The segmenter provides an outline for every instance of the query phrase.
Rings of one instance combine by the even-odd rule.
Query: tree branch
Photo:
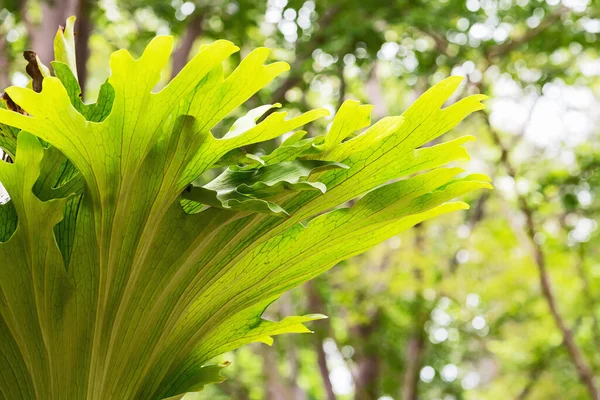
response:
[[[596,400],[600,400],[600,393],[594,381],[594,376],[588,363],[582,351],[577,344],[574,337],[573,332],[567,325],[562,315],[559,310],[549,275],[546,258],[542,248],[534,239],[537,232],[537,228],[534,218],[534,211],[523,195],[517,194],[517,198],[519,209],[525,217],[526,226],[525,231],[531,246],[533,258],[539,273],[539,280],[543,296],[546,300],[555,323],[562,334],[563,342],[566,348],[580,380],[586,387],[592,399]],[[486,114],[485,121],[494,142],[501,150],[501,162],[510,177],[516,181],[518,175],[516,169],[509,159],[509,151],[503,144],[498,133],[489,123],[489,119]]]
[[[485,215],[485,207],[491,196],[491,191],[486,191],[479,197],[475,205],[466,215],[466,226],[468,227],[470,232],[482,221]],[[454,255],[449,261],[449,270],[451,274],[455,274],[457,270],[459,265],[457,257],[458,251]]]
[[[593,295],[588,274],[585,268],[584,262],[585,258],[585,243],[579,243],[578,254],[579,260],[576,265],[578,273],[583,285],[583,289],[582,293],[591,313],[592,323],[592,335],[595,347],[600,350],[600,323],[596,315],[596,300]]]
[[[490,47],[487,53],[487,58],[489,59],[503,56],[511,52],[532,39],[544,32],[562,18],[562,16],[568,13],[569,9],[565,6],[561,6],[551,13],[536,27],[527,31],[521,36],[498,45]]]
[[[524,400],[530,395],[533,388],[539,379],[542,374],[547,368],[549,363],[554,357],[557,351],[564,345],[564,341],[560,344],[552,347],[545,352],[531,367],[529,375],[529,380],[526,385],[521,391],[516,398],[516,400]],[[581,320],[580,318],[573,327],[573,332],[578,330]]]
[[[420,27],[422,28],[417,28],[419,31],[428,36],[434,40],[436,48],[440,53],[450,58],[448,51],[448,42],[445,37],[436,31],[431,29],[428,27]]]
[[[342,10],[340,6],[333,6],[324,12],[317,21],[319,27],[315,34],[305,43],[298,48],[297,56],[290,69],[290,73],[286,79],[282,82],[278,88],[273,94],[271,98],[271,102],[274,103],[282,102],[287,91],[297,85],[302,79],[301,71],[302,64],[312,56],[312,53],[328,39],[324,28],[331,23],[331,22],[339,13]]]

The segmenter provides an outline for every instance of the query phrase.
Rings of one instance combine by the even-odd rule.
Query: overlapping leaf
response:
[[[299,128],[328,113],[324,110],[314,110],[293,118],[276,111],[257,124],[258,118],[273,106],[259,107],[237,122],[221,139],[210,132],[220,121],[288,67],[285,63],[264,64],[269,51],[261,48],[251,52],[227,78],[220,64],[238,48],[225,40],[204,46],[183,70],[159,92],[153,92],[171,52],[172,38],[154,38],[138,60],[122,49],[111,56],[111,75],[94,106],[82,103],[73,64],[69,25],[57,35],[55,77],[44,77],[40,94],[24,88],[7,88],[8,94],[28,115],[0,109],[0,123],[29,132],[19,132],[15,164],[0,166],[0,178],[10,193],[12,201],[0,207],[0,274],[0,347],[0,393],[11,398],[159,399],[183,396],[219,379],[220,366],[206,365],[213,357],[254,341],[270,343],[272,335],[308,331],[303,324],[322,316],[289,317],[277,322],[262,320],[262,311],[283,293],[348,258],[426,219],[466,206],[448,201],[469,191],[490,186],[480,174],[454,179],[461,171],[443,165],[467,157],[463,144],[473,138],[465,137],[430,147],[420,147],[448,131],[473,111],[481,109],[483,96],[470,96],[445,109],[441,107],[458,86],[460,78],[448,78],[424,94],[403,116],[384,119],[369,127],[370,107],[348,100],[337,113],[327,135],[307,139]],[[243,147],[297,131],[269,155],[244,154]],[[228,166],[218,177],[202,185],[195,184],[210,168]],[[10,127],[0,145],[10,147],[18,132]],[[343,208],[345,202],[362,197],[353,207]],[[46,149],[31,134],[49,144]]]

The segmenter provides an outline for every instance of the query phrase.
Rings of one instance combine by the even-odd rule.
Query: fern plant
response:
[[[30,88],[6,88],[7,109],[0,109],[0,145],[13,161],[0,163],[0,180],[12,199],[0,208],[0,399],[179,399],[221,379],[220,370],[226,364],[208,364],[217,356],[251,342],[271,343],[275,334],[309,332],[303,323],[324,317],[320,315],[292,316],[276,322],[260,318],[264,309],[284,292],[316,276],[342,260],[357,254],[424,220],[468,206],[451,200],[467,192],[490,186],[483,174],[455,178],[463,171],[443,165],[468,156],[462,144],[474,138],[466,137],[428,147],[421,147],[456,126],[467,115],[482,108],[482,95],[469,96],[446,108],[441,107],[458,86],[461,78],[449,77],[425,93],[402,116],[385,118],[369,127],[371,106],[349,100],[342,104],[325,135],[306,138],[300,127],[329,113],[320,108],[289,119],[285,112],[273,112],[258,123],[259,118],[278,104],[258,107],[239,119],[223,137],[217,138],[210,132],[225,117],[289,67],[284,63],[264,64],[270,50],[260,47],[249,54],[229,76],[224,75],[222,63],[239,48],[222,39],[204,47],[162,90],[152,92],[171,53],[173,38],[161,35],[152,40],[138,60],[122,49],[110,56],[111,74],[94,104],[83,104],[75,69],[72,17],[55,39],[54,76],[30,53],[28,70],[33,78]],[[286,133],[292,134],[268,155],[246,154],[242,147],[276,138]],[[205,185],[198,178],[219,167],[225,170]],[[342,205],[361,198],[348,208]]]

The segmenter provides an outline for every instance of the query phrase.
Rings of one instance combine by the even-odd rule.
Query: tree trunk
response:
[[[30,49],[36,52],[42,63],[49,66],[49,62],[53,60],[53,41],[59,26],[64,26],[67,18],[72,15],[77,15],[77,11],[80,9],[79,4],[80,0],[56,0],[52,1],[43,1],[41,6],[42,8],[42,18],[41,23],[38,27],[33,27],[29,23],[30,31]]]
[[[91,18],[91,12],[97,0],[54,0],[52,1],[43,1],[41,5],[42,9],[42,19],[40,25],[36,26],[30,21],[28,16],[26,7],[24,4],[22,11],[23,18],[29,32],[30,39],[29,48],[36,52],[42,63],[50,67],[50,61],[54,60],[54,38],[60,26],[64,26],[68,17],[75,15],[77,19],[75,30],[75,47],[78,78],[83,93],[84,93],[87,77],[87,70],[86,66],[89,55],[89,40],[91,32],[93,28],[93,22]]]
[[[406,348],[406,365],[402,389],[402,400],[416,400],[418,397],[418,390],[419,376],[426,345],[425,325],[429,318],[430,310],[426,308],[421,288],[423,279],[422,266],[418,262],[413,268],[413,274],[418,286],[417,295],[414,302],[413,313],[414,323],[411,334],[408,340]],[[414,248],[416,253],[422,256],[425,252],[425,237],[423,224],[419,223],[414,227],[415,237]]]
[[[77,12],[77,20],[75,30],[75,36],[76,66],[77,67],[78,79],[81,89],[82,97],[85,93],[87,78],[87,63],[89,56],[89,41],[93,27],[93,21],[91,16],[94,0],[80,0]]]
[[[10,60],[8,54],[8,44],[6,40],[5,36],[0,36],[0,93],[3,93],[6,87],[10,86]]]
[[[366,83],[365,88],[369,102],[373,105],[373,109],[372,116],[375,121],[380,119],[388,114],[388,110],[383,93],[380,80],[378,74],[378,65],[376,61],[371,70],[369,78]]]
[[[202,33],[203,14],[199,13],[192,17],[181,38],[178,48],[174,51],[172,56],[173,60],[172,66],[171,77],[174,77],[178,74],[188,61],[193,45],[196,40]]]
[[[287,335],[286,340],[287,360],[289,364],[290,372],[289,381],[290,391],[292,392],[292,396],[290,400],[306,400],[306,393],[298,386],[299,363],[296,346],[297,342],[294,337],[294,335]],[[286,316],[295,315],[296,313],[294,306],[291,292],[286,292],[281,296],[280,301],[282,313]]]
[[[329,371],[327,365],[325,352],[323,348],[323,342],[327,335],[327,326],[325,326],[326,321],[319,321],[315,323],[313,328],[314,332],[313,340],[315,351],[317,355],[317,359],[319,370],[323,383],[324,388],[327,396],[327,400],[336,400],[336,396],[333,390],[332,384],[329,375]],[[306,283],[306,290],[308,298],[308,307],[312,313],[324,313],[325,309],[322,298],[315,285],[314,279]]]
[[[380,372],[380,363],[378,357],[374,355],[368,355],[359,361],[357,371],[357,380],[356,385],[357,387],[355,395],[355,400],[375,400],[378,398],[377,389],[377,384]]]
[[[345,76],[345,68],[343,63],[340,63],[338,69],[338,75],[340,82],[339,91],[338,104],[337,108],[339,109],[345,100],[346,98],[347,84]]]
[[[288,399],[290,398],[285,386],[282,383],[282,378],[279,372],[278,365],[277,355],[273,347],[264,345],[260,345],[260,348],[263,359],[264,394],[264,400],[273,400]]]
[[[419,376],[422,363],[422,358],[425,348],[425,337],[423,327],[421,323],[418,323],[417,331],[412,334],[408,341],[406,349],[406,368],[403,381],[402,394],[402,400],[417,400]]]
[[[373,333],[379,327],[379,314],[377,311],[367,324],[357,326],[352,329],[353,334],[360,343],[366,343],[361,353],[357,358],[357,367],[355,377],[355,400],[376,400],[378,397],[378,386],[380,374],[380,363],[379,356],[376,351],[377,343],[372,343]]]

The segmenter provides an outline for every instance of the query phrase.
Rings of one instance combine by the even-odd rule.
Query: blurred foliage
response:
[[[451,74],[467,77],[460,96],[480,92],[490,95],[488,114],[467,120],[454,134],[474,134],[480,141],[466,169],[479,170],[485,165],[497,188],[493,193],[469,199],[472,209],[464,215],[451,215],[389,240],[369,253],[345,262],[309,285],[295,290],[268,310],[265,316],[275,318],[294,313],[325,312],[331,319],[313,323],[316,335],[280,338],[271,349],[261,344],[229,354],[232,364],[225,372],[231,379],[206,391],[206,399],[332,399],[320,372],[319,353],[324,357],[336,399],[585,399],[589,397],[540,288],[539,269],[531,252],[535,244],[542,249],[559,311],[600,386],[600,237],[597,225],[600,215],[600,149],[598,138],[600,115],[600,3],[596,0],[399,0],[391,1],[325,0],[213,1],[105,0],[94,3],[93,30],[89,43],[95,55],[88,60],[87,97],[94,98],[108,74],[108,53],[125,46],[139,52],[154,34],[175,34],[179,49],[191,37],[190,54],[217,38],[231,39],[242,48],[242,56],[257,45],[273,48],[273,58],[291,62],[293,70],[248,102],[247,109],[266,103],[282,102],[292,115],[321,105],[333,110],[346,98],[374,104],[373,118],[400,114],[422,91]],[[11,57],[28,47],[28,22],[21,10],[26,6],[32,18],[39,16],[40,2],[31,0],[24,4],[4,2],[0,11],[0,34],[6,38],[2,56],[8,61],[12,82],[22,84],[23,61]],[[308,128],[310,137],[319,134],[325,127],[318,123]],[[535,232],[528,232],[525,209],[529,209]],[[224,130],[238,115],[233,115],[222,124]],[[258,150],[267,153],[273,148],[267,144]]]

